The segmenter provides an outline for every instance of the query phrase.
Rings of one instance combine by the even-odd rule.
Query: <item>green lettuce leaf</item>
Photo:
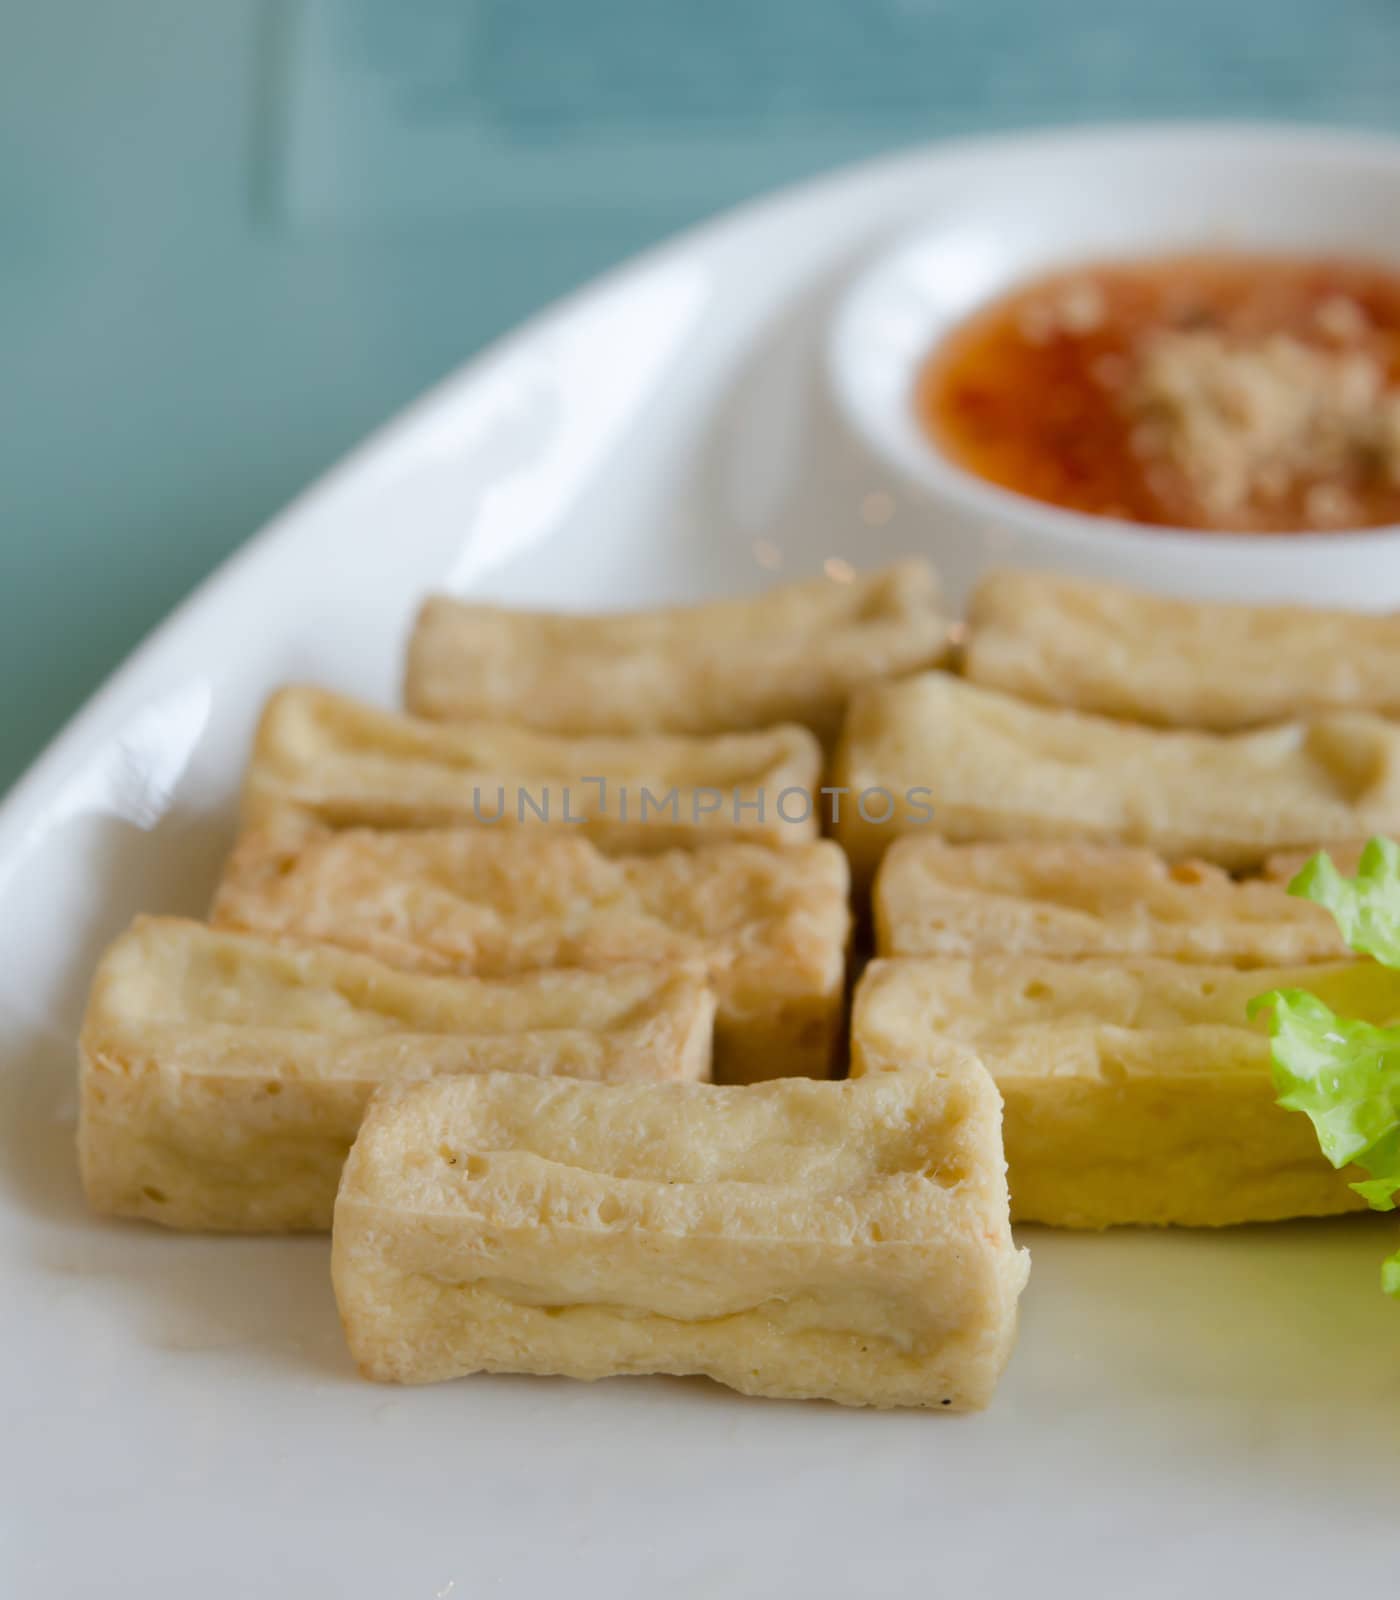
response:
[[[1400,967],[1400,845],[1390,839],[1372,839],[1363,850],[1354,879],[1341,874],[1325,851],[1308,862],[1287,887],[1289,894],[1314,901],[1331,912],[1347,944],[1356,952],[1373,955],[1383,966]]]
[[[1274,1080],[1280,1105],[1309,1116],[1324,1154],[1335,1169],[1354,1164],[1369,1175],[1350,1186],[1376,1210],[1394,1210],[1400,1190],[1400,1028],[1339,1017],[1318,998],[1300,989],[1275,990],[1250,1002],[1249,1015],[1269,1012]],[[1359,953],[1369,954],[1388,967],[1400,968],[1400,845],[1378,838],[1366,846],[1354,879],[1343,876],[1324,852],[1309,862],[1288,887],[1290,893],[1316,901],[1332,912],[1347,943]],[[1400,1297],[1400,1255],[1398,1251],[1381,1269],[1384,1292]]]

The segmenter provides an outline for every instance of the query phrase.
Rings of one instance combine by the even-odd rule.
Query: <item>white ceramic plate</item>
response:
[[[1203,134],[1162,131],[1015,141],[923,151],[803,188],[687,236],[559,306],[444,386],[292,508],[165,625],[60,737],[0,813],[0,1002],[6,1045],[0,1096],[0,1594],[147,1600],[332,1594],[345,1600],[455,1596],[804,1596],[1261,1593],[1363,1592],[1393,1578],[1394,1405],[1400,1394],[1400,1314],[1375,1287],[1388,1226],[1378,1219],[1202,1234],[1058,1236],[1027,1230],[1034,1260],[1019,1349],[991,1412],[963,1419],[747,1401],[699,1381],[627,1380],[593,1386],[502,1378],[401,1392],[359,1382],[341,1344],[322,1241],[184,1239],[85,1215],[73,1159],[73,1038],[95,953],[138,910],[201,912],[231,832],[237,778],[257,704],[275,683],[309,678],[390,700],[408,616],[423,591],[442,586],[519,601],[598,607],[739,590],[839,559],[867,565],[936,543],[936,530],[837,427],[821,377],[823,332],[832,297],[873,246],[999,167],[1122,160],[1123,149],[1200,151]],[[1282,177],[1294,157],[1373,161],[1386,146],[1258,131],[1208,135],[1219,151],[1269,152]]]

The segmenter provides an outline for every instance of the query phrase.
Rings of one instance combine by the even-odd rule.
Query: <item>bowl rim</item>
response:
[[[926,249],[931,235],[947,231],[947,220],[924,216],[886,238],[863,258],[841,286],[828,318],[823,353],[827,385],[849,427],[865,445],[926,498],[939,499],[983,522],[1005,525],[1064,550],[1102,553],[1105,547],[1123,551],[1125,538],[1143,552],[1207,561],[1358,556],[1400,543],[1400,522],[1325,532],[1237,532],[1145,523],[1057,506],[981,478],[945,453],[918,421],[912,405],[913,381],[938,339],[899,356],[901,400],[897,408],[869,402],[868,386],[857,374],[851,350],[886,284],[895,281],[901,265]],[[1159,155],[1179,147],[1183,160],[1199,158],[1203,141],[1247,155],[1273,154],[1283,163],[1321,160],[1355,167],[1392,168],[1400,191],[1400,138],[1370,131],[1249,122],[1215,124],[1184,121],[1177,124],[1121,123],[952,143],[946,155],[955,160],[959,149],[1012,161],[1031,154],[1085,160],[1118,144]],[[1044,271],[1064,268],[1014,270],[996,294],[1005,294]],[[1111,251],[1085,257],[1085,265],[1113,257]],[[1257,253],[1288,255],[1287,247],[1267,247]],[[965,309],[948,328],[959,326],[970,311]]]

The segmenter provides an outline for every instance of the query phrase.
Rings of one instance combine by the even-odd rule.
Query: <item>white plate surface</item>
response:
[[[1400,1313],[1375,1286],[1389,1232],[1380,1218],[1205,1234],[1058,1236],[1026,1229],[1034,1260],[1017,1354],[991,1411],[965,1419],[747,1401],[699,1381],[625,1380],[590,1386],[503,1377],[401,1392],[358,1381],[339,1337],[323,1240],[202,1240],[91,1220],[81,1202],[73,1155],[75,1030],[95,953],[138,910],[201,912],[231,832],[236,783],[258,702],[277,682],[310,678],[391,701],[408,615],[426,589],[444,587],[511,600],[594,607],[735,592],[839,558],[864,566],[929,546],[938,534],[838,429],[821,379],[821,343],[832,298],[870,250],[1006,164],[1081,161],[1205,137],[1200,131],[1089,135],[933,149],[810,185],[694,233],[568,301],[454,378],[297,504],[163,627],[57,741],[0,813],[0,1005],[6,1042],[0,1092],[0,1596],[212,1597],[661,1596],[1121,1595],[1360,1592],[1393,1581],[1395,1420],[1400,1393]],[[1378,146],[1261,131],[1208,135],[1223,150],[1376,157]]]

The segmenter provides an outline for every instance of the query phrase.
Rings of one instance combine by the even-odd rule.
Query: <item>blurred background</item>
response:
[[[0,0],[0,674],[10,689],[0,739],[2,789],[120,659],[202,576],[336,458],[413,396],[541,304],[669,232],[768,188],[903,144],[965,132],[1122,118],[1247,117],[1400,129],[1400,0],[1179,0],[1168,6],[1109,0]]]

